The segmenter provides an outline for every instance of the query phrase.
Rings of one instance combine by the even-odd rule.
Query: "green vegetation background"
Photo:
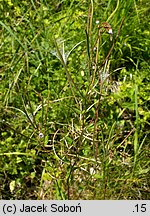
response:
[[[0,0],[0,158],[0,199],[150,199],[150,159],[150,125],[149,121],[150,117],[150,66],[149,62],[150,32],[150,5],[149,0],[130,0],[126,1],[102,0],[61,0],[38,0],[21,1],[15,0]],[[102,22],[108,22],[114,32],[112,42],[106,28],[102,28]]]

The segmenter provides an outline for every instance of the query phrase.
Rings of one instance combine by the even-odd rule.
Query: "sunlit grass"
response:
[[[32,1],[27,10],[25,1],[21,5],[15,4],[14,10],[17,14],[12,17],[11,7],[6,3],[4,12],[5,16],[8,10],[10,17],[4,16],[0,24],[2,29],[1,34],[0,68],[1,76],[1,112],[0,129],[1,135],[0,154],[1,158],[0,167],[0,198],[5,199],[148,199],[149,187],[149,129],[149,99],[148,90],[149,75],[147,59],[148,55],[148,38],[143,39],[143,33],[142,29],[144,24],[142,17],[146,10],[147,1],[137,3],[132,0],[127,2],[121,1],[104,1],[103,4],[91,0],[88,4],[84,1],[73,2],[68,6],[66,2],[59,2],[57,6],[53,1],[49,5],[42,3],[37,4]],[[114,34],[110,34],[109,27]]]

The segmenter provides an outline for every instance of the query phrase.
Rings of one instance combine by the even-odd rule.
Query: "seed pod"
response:
[[[112,28],[110,24],[106,22],[104,22],[101,24],[101,28],[104,28],[110,35],[110,39],[112,42],[112,35],[113,33]]]

